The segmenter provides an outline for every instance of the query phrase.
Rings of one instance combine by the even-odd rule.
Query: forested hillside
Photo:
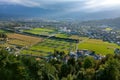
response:
[[[0,51],[0,80],[119,80],[120,78],[120,55],[106,55],[106,57],[100,60],[96,60],[92,58],[94,57],[82,57],[77,60],[73,59],[75,58],[70,58],[67,63],[66,63],[60,60],[66,55],[61,53],[57,51],[52,54],[57,57],[56,53],[60,55],[59,58],[54,58],[49,60],[49,61],[38,58],[37,58],[30,56],[14,56],[13,54],[9,54],[6,50],[2,49]]]

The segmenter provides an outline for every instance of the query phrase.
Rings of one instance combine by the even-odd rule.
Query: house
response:
[[[120,49],[118,48],[117,47],[114,51],[115,54],[120,54]]]
[[[77,54],[73,52],[70,52],[69,56],[71,57],[69,58],[75,58],[76,61],[77,59]]]
[[[79,57],[83,56],[83,51],[81,51],[77,50],[76,55],[77,53],[77,57]]]

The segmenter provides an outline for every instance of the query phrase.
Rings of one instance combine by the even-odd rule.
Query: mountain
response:
[[[15,16],[13,15],[20,17],[33,17],[42,16],[45,17],[43,16],[53,13],[51,12],[55,12],[54,11],[47,9],[39,8],[35,8],[22,6],[18,5],[20,6],[16,5],[6,5],[8,6],[4,6],[0,7],[0,14],[3,14],[5,16],[3,17],[10,16]]]
[[[84,21],[80,22],[80,25],[91,26],[96,26],[100,27],[100,26],[104,25],[112,27],[120,28],[120,17],[116,18],[106,19],[100,20],[96,20]]]
[[[3,5],[5,6],[1,6],[0,9],[0,18],[16,18],[23,17],[28,18],[32,17],[30,18],[35,17],[45,18],[52,19],[56,19],[60,20],[58,19],[64,19],[62,20],[67,19],[79,20],[81,21],[88,20],[92,20],[107,19],[112,18],[119,17],[120,11],[116,10],[102,11],[89,13],[80,11],[81,12],[68,12],[68,13],[59,9],[50,9],[46,8],[34,7],[28,7],[17,5]],[[63,7],[66,5],[61,6]],[[55,8],[57,6],[56,4]]]

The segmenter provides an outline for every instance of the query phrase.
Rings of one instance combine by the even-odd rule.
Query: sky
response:
[[[116,7],[120,7],[120,0],[0,0],[0,4],[3,5],[7,4],[8,5],[19,5],[29,7],[38,7],[42,8],[57,9],[64,9],[69,6],[69,10],[72,11],[88,10],[92,10],[90,12],[98,11],[103,10],[115,9]],[[60,7],[58,6],[59,7],[54,7],[54,5],[59,4],[57,5],[62,4],[64,4],[65,3],[67,4],[66,7],[62,8],[64,7]]]
[[[71,13],[71,14],[74,13],[82,12],[85,13],[91,13],[89,14],[94,13],[102,12],[106,11],[104,12],[109,11],[119,11],[120,9],[120,0],[0,0],[0,6],[10,5],[19,6],[17,5],[22,6],[30,8],[40,8],[48,10],[56,10],[56,13],[54,14],[59,15],[57,14],[61,15]],[[9,10],[9,7],[8,8]]]

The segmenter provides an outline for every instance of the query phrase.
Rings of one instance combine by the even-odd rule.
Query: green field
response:
[[[59,33],[55,35],[56,37],[65,38],[69,38],[70,36],[70,35],[63,33]]]
[[[69,42],[56,40],[46,39],[45,41],[41,42],[36,45],[34,45],[27,50],[23,50],[22,52],[26,54],[35,54],[44,56],[48,55],[49,52],[52,52],[53,54],[54,50],[64,51],[66,54],[71,50],[72,51],[75,51],[76,45],[76,43],[71,43]],[[78,45],[78,49],[82,50],[85,49],[95,51],[96,54],[106,55],[107,54],[112,54],[114,53],[114,49],[116,48],[120,48],[120,46],[117,45],[113,43],[104,42],[101,40],[94,39],[90,39],[85,37],[79,37],[80,40],[82,40]],[[79,38],[77,37],[76,37],[77,39]],[[75,37],[74,35],[73,37]]]
[[[27,49],[29,50],[23,50],[22,49],[21,54],[28,54],[40,56],[49,56],[47,55],[49,54],[38,51],[34,51]]]
[[[35,41],[35,45],[30,46],[29,48],[21,51],[21,53],[26,54],[32,54],[44,56],[48,55],[49,52],[54,52],[54,50],[65,51],[63,52],[68,53],[71,49],[71,51],[75,51],[76,45],[76,43],[71,43],[69,42],[51,39],[41,39],[41,41],[38,39],[37,38],[29,37],[31,39],[28,39],[28,37],[27,36],[15,34],[13,35],[8,34],[8,37],[10,37],[9,42],[5,43],[7,44],[1,45],[0,46],[8,46],[10,44],[21,45],[25,46],[27,45],[29,46],[30,44],[34,44]],[[57,37],[64,38],[79,39],[80,41],[80,43],[78,45],[78,49],[82,50],[85,49],[95,51],[96,54],[100,54],[104,55],[109,54],[113,54],[115,49],[116,48],[120,48],[120,46],[117,45],[113,43],[104,42],[101,40],[94,39],[90,39],[86,37],[80,37],[76,35],[71,35],[71,36],[67,34],[58,32],[54,29],[42,28],[33,28],[35,29],[28,30],[24,30],[24,32],[32,33],[33,34],[48,35],[55,35]],[[7,31],[1,30],[0,31],[1,32],[5,32]],[[35,38],[36,39],[37,39],[37,42],[36,41]],[[37,43],[38,41],[38,44],[36,44]]]
[[[102,40],[90,39],[87,39],[83,40],[80,44],[79,42],[78,48],[81,49],[86,49],[94,51],[98,54],[104,55],[109,54],[113,54],[114,52],[115,47],[116,48],[120,48],[120,46],[117,45],[113,43],[103,42]]]
[[[0,29],[0,33],[5,33],[7,31],[1,30]]]
[[[34,28],[30,30],[24,30],[23,32],[31,33],[32,34],[45,35],[54,35],[56,37],[63,38],[67,38],[76,39],[76,38],[73,37],[77,37],[77,40],[79,38],[81,37],[74,35],[70,35],[66,33],[60,32],[58,32],[58,30],[52,28],[48,29],[50,28]]]
[[[52,34],[56,32],[57,31],[53,29],[41,28],[33,28],[35,29],[28,30],[24,30],[24,32],[26,32],[34,34],[47,35],[48,35]]]
[[[29,53],[30,51],[40,52],[41,55],[43,53],[45,55],[48,54],[49,52],[52,52],[53,54],[54,50],[64,51],[65,53],[68,53],[69,50],[71,50],[71,51],[75,51],[75,46],[77,45],[75,43],[66,42],[66,41],[51,40],[51,39],[46,39],[46,40],[38,44],[33,46],[31,48],[29,48],[29,50],[25,51],[23,53]],[[27,51],[29,51],[27,52]],[[31,52],[32,53],[32,52]],[[34,53],[34,52],[33,53]]]

